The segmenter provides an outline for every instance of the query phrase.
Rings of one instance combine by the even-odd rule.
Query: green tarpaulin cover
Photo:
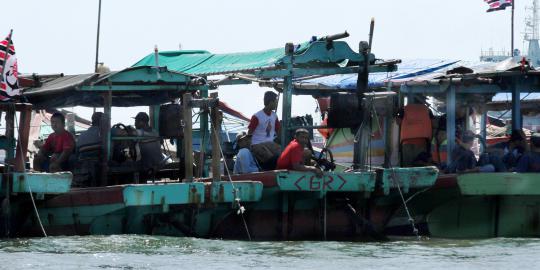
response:
[[[277,48],[263,51],[220,54],[212,54],[206,51],[176,51],[158,52],[158,66],[166,66],[170,70],[201,76],[208,75],[213,75],[246,71],[260,69],[265,69],[272,68],[281,64],[281,60],[285,57],[285,48]],[[152,53],[133,65],[133,67],[142,66],[156,66],[155,54]],[[295,54],[299,54],[303,52],[307,49],[309,43],[305,43],[295,46]]]

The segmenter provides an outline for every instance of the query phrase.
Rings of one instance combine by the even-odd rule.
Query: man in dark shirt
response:
[[[477,165],[477,161],[473,151],[469,150],[471,149],[474,138],[474,134],[468,132],[463,134],[461,139],[457,141],[456,147],[451,154],[451,161],[452,161],[448,167],[448,173],[453,173],[478,172]]]
[[[497,163],[494,163],[491,159],[483,163],[478,162],[474,153],[471,149],[475,136],[475,134],[468,130],[462,134],[461,139],[457,140],[456,148],[452,152],[451,158],[452,162],[448,167],[448,173],[460,173],[483,172],[492,172],[499,171]],[[501,169],[502,172],[505,169]]]
[[[527,150],[527,146],[526,137],[523,130],[515,129],[517,130],[513,130],[505,148],[503,148],[504,154],[502,160],[505,165],[507,169],[513,171],[519,160]]]
[[[102,141],[100,126],[101,120],[103,116],[103,112],[95,112],[92,116],[92,125],[85,131],[80,134],[77,139],[76,144],[76,149],[78,154],[83,156],[87,156],[96,155],[96,152],[100,150]],[[81,153],[84,152],[84,154]]]
[[[138,144],[140,151],[142,168],[146,171],[151,169],[155,171],[159,167],[164,159],[163,155],[161,151],[161,144],[159,136],[149,125],[149,116],[144,112],[139,112],[135,118],[135,127],[137,131],[137,136],[143,137],[138,140]]]
[[[540,133],[535,133],[530,136],[531,151],[523,155],[518,162],[516,166],[516,172],[540,172]]]

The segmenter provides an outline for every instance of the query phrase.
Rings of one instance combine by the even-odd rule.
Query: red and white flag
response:
[[[513,0],[483,0],[489,5],[489,9],[485,12],[499,11],[497,10],[504,10],[505,8],[513,5]]]
[[[17,60],[15,54],[15,49],[11,40],[10,36],[0,42],[0,101],[8,100],[12,97],[20,94],[20,91],[18,77],[18,71]]]

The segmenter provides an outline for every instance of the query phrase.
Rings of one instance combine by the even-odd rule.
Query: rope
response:
[[[397,187],[403,206],[406,212],[407,216],[412,228],[412,230],[418,240],[422,239],[421,238],[419,234],[419,230],[416,227],[416,225],[414,219],[411,215],[407,205],[407,202],[413,197],[419,193],[425,192],[428,189],[426,189],[415,194],[410,198],[407,200],[405,200],[401,187],[397,178],[397,175],[394,168],[391,164],[391,161],[390,164],[389,169],[391,169],[392,173],[392,180]],[[371,103],[370,101],[370,113],[372,113],[376,116],[376,111],[372,101]],[[383,130],[382,129],[377,117],[377,123],[379,131]],[[370,146],[367,148],[370,150]],[[370,154],[370,160],[371,158],[371,152]],[[370,121],[371,122],[372,118]]]
[[[223,158],[224,162],[223,162],[225,170],[226,170],[229,182],[231,183],[233,195],[235,197],[235,201],[237,208],[238,206],[237,215],[241,215],[241,216],[246,233],[249,241],[251,241],[252,240],[250,234],[244,215],[245,209],[241,204],[237,192],[238,191],[235,186],[230,175],[230,172],[226,162],[225,159],[221,145],[222,144],[218,144],[218,145],[222,159]],[[212,128],[214,132],[214,136],[218,136],[215,123],[214,124],[214,119],[211,119],[212,123]]]
[[[407,205],[407,201],[405,199],[401,190],[401,188],[398,181],[397,180],[397,176],[393,167],[391,165],[390,167],[393,176],[392,179],[395,185],[397,186],[399,193],[401,199],[405,210],[408,217],[408,221],[410,222],[413,232],[418,240],[421,240],[418,229],[416,227],[414,219],[411,215]]]
[[[30,186],[29,181],[25,181],[29,190],[29,192],[34,211],[44,237],[48,237],[41,220],[33,195],[33,193]],[[19,143],[19,146],[17,150],[20,151],[21,158],[24,160],[23,152],[22,149],[22,145]],[[18,127],[19,126],[16,115],[16,111],[15,110],[14,117],[16,127]],[[26,179],[26,166],[23,165],[23,174]],[[19,132],[19,142],[20,142],[21,135]],[[15,109],[15,105],[13,103],[13,109]],[[20,131],[18,128],[16,130]]]
[[[389,169],[391,169],[392,173],[392,179],[395,185],[397,186],[403,206],[405,210],[413,232],[418,240],[422,240],[419,234],[419,230],[416,227],[416,225],[414,219],[411,215],[407,205],[407,202],[410,200],[405,200],[405,199],[397,178],[397,175],[392,164],[391,159],[389,162]],[[378,124],[379,132],[381,129],[382,131],[379,120],[378,122],[377,120]],[[417,194],[413,195],[410,199],[416,195]],[[426,190],[422,191],[423,192]]]

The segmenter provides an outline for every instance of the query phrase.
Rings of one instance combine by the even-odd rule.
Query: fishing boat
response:
[[[188,51],[154,52],[131,67],[117,72],[63,76],[40,82],[36,75],[36,86],[25,90],[25,97],[38,109],[77,106],[103,107],[105,115],[101,127],[103,138],[98,158],[84,171],[73,170],[74,179],[83,174],[92,176],[86,187],[72,187],[70,191],[44,201],[38,205],[38,218],[28,219],[24,225],[21,235],[41,235],[45,232],[52,235],[119,234],[125,233],[204,237],[209,238],[282,240],[324,239],[352,240],[382,238],[381,227],[374,226],[368,214],[374,193],[389,194],[391,187],[397,183],[391,179],[397,176],[405,186],[421,187],[436,180],[438,170],[434,167],[405,168],[398,170],[363,166],[347,172],[328,171],[320,178],[309,172],[280,170],[239,175],[221,174],[220,158],[225,158],[219,136],[221,108],[217,94],[209,97],[209,91],[223,85],[249,84],[254,82],[277,89],[283,101],[281,145],[285,146],[292,137],[292,132],[299,127],[316,130],[319,126],[297,126],[291,119],[292,95],[305,94],[316,96],[330,96],[330,92],[305,92],[294,87],[294,82],[322,75],[354,73],[365,79],[370,72],[384,72],[393,70],[399,61],[376,61],[368,42],[360,42],[359,52],[355,52],[341,39],[349,35],[345,33],[319,38],[298,44],[287,43],[285,47],[258,52],[226,54],[213,54],[206,51]],[[171,162],[165,162],[150,173],[142,173],[134,160],[119,162],[113,158],[114,145],[121,141],[137,142],[148,138],[135,135],[117,136],[111,130],[110,116],[112,106],[149,106],[151,127],[160,131],[159,139],[172,139],[176,144],[178,156]],[[395,93],[369,94],[365,84],[356,95],[340,95],[341,99],[357,100],[353,112],[361,116],[362,108],[374,110],[382,117],[391,118]],[[196,138],[201,141],[200,154],[193,156],[193,142]],[[193,129],[192,117],[200,117],[199,129]],[[222,75],[220,79],[211,79],[216,75]],[[346,112],[335,111],[345,117]],[[173,114],[165,114],[170,108]],[[359,141],[365,144],[367,137]],[[37,225],[43,223],[43,230]]]
[[[425,187],[411,189],[404,185],[391,187],[389,195],[372,197],[371,221],[384,227],[387,235],[420,235],[449,238],[514,237],[538,237],[539,233],[537,223],[538,211],[536,207],[539,198],[536,193],[538,182],[532,179],[540,179],[539,173],[503,172],[485,173],[449,174],[442,170],[436,180],[431,183],[424,183]],[[420,72],[416,71],[407,76],[390,74],[383,80],[374,79],[372,90],[381,92],[390,90],[399,94],[400,99],[398,107],[405,107],[409,104],[419,103],[447,120],[441,130],[446,130],[447,146],[447,153],[452,153],[455,145],[457,122],[461,122],[461,126],[476,133],[478,138],[478,156],[483,159],[495,154],[488,150],[491,144],[509,140],[506,130],[522,129],[524,114],[534,121],[538,119],[538,101],[533,98],[538,91],[536,83],[538,74],[525,59],[509,58],[502,62],[468,66],[464,66],[458,62],[442,68],[435,72],[432,67],[424,66]],[[354,91],[356,85],[346,86],[347,80],[340,80],[341,75],[335,75],[339,78],[325,78],[303,83],[299,86],[305,89],[337,89]],[[381,125],[390,128],[382,133],[393,133],[392,145],[395,158],[387,166],[400,169],[403,165],[400,143],[401,130],[411,127],[404,125],[397,125],[394,119],[392,125]],[[490,124],[488,112],[503,111],[509,115],[511,126],[500,127],[503,131],[499,137],[489,137],[488,128]],[[466,110],[470,112],[461,121],[457,121],[457,114]],[[452,161],[449,154],[443,165],[449,166]],[[343,134],[348,134],[349,138],[354,138],[354,134],[340,131],[333,131]],[[346,82],[339,85],[331,85],[334,81]],[[372,159],[384,166],[384,160]],[[508,101],[501,100],[501,96],[511,97]],[[396,198],[402,199],[402,204],[396,204]],[[369,155],[377,155],[378,151],[372,151]],[[429,118],[424,124],[431,125]]]
[[[0,103],[0,114],[5,116],[2,122],[5,127],[5,133],[0,136],[0,146],[3,156],[0,179],[1,179],[0,198],[2,201],[2,211],[0,215],[0,236],[5,237],[12,237],[21,235],[25,223],[29,220],[36,220],[36,224],[41,227],[37,217],[37,210],[36,206],[57,195],[67,193],[71,187],[71,172],[48,173],[38,172],[31,172],[27,170],[28,139],[30,131],[32,108],[31,104],[10,101],[8,102]]]

